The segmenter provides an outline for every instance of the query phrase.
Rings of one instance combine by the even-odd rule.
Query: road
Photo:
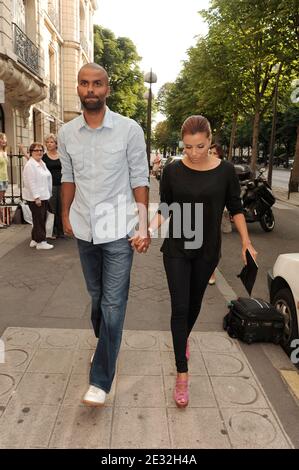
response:
[[[267,280],[267,271],[271,269],[278,255],[282,253],[299,251],[298,235],[299,231],[299,208],[278,201],[274,206],[274,212],[276,223],[273,232],[267,233],[263,231],[259,223],[248,224],[251,240],[253,244],[258,252],[258,258],[259,270],[256,283],[252,294],[257,297],[268,299]],[[240,257],[236,256],[236,251],[238,244],[238,235],[235,228],[231,234],[223,234],[222,257],[219,267],[228,282],[238,295],[247,295],[240,281],[236,276],[241,270],[242,265]]]

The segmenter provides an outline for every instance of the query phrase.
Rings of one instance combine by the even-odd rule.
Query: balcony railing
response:
[[[20,61],[29,69],[34,73],[39,74],[39,64],[38,49],[35,45],[27,36],[17,25],[13,23],[14,33],[14,50]]]
[[[56,104],[57,104],[57,85],[52,82],[50,82],[49,87],[49,99],[51,103]]]

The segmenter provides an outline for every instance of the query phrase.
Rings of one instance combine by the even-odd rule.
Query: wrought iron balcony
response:
[[[27,36],[17,25],[13,23],[14,35],[14,50],[20,61],[29,69],[34,73],[39,74],[39,64],[38,49],[35,45]]]
[[[57,85],[52,82],[50,82],[49,87],[49,99],[51,103],[56,104],[57,104]]]

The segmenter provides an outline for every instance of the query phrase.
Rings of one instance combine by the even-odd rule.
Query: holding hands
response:
[[[131,242],[132,249],[134,249],[139,253],[146,253],[148,249],[151,242],[151,235],[149,230],[148,229],[147,233],[136,230],[134,235],[129,240],[130,244]]]

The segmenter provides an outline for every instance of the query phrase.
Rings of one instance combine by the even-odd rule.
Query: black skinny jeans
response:
[[[199,256],[193,259],[183,258],[176,258],[163,255],[164,266],[166,272],[171,299],[171,327],[177,371],[181,373],[188,371],[186,352],[187,339],[196,321],[200,311],[203,297],[205,291],[210,277],[214,271],[218,263],[214,262],[209,263],[205,261]]]
[[[64,236],[63,225],[62,226],[61,205],[61,185],[53,185],[52,190],[52,196],[49,201],[50,207],[55,216],[54,220],[53,235],[57,236],[58,237]]]

